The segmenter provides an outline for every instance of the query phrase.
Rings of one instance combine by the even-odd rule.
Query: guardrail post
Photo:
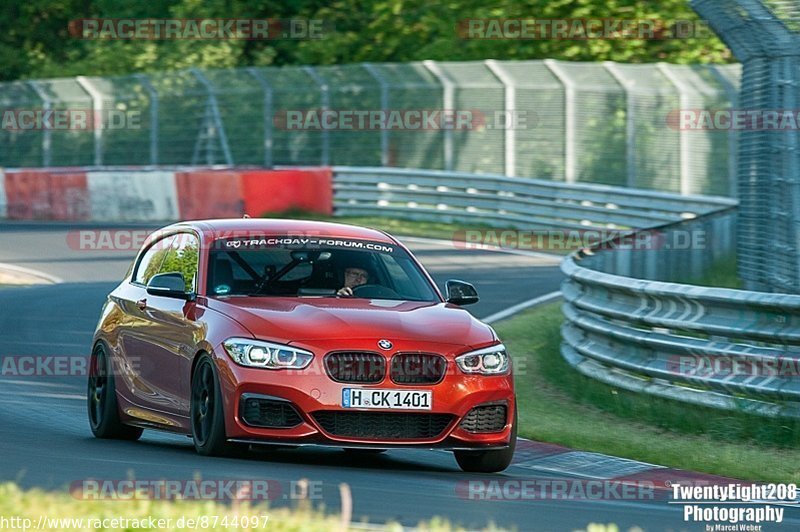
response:
[[[445,110],[453,111],[455,108],[455,82],[447,76],[435,62],[431,60],[427,60],[422,63],[437,79],[443,87],[443,106]],[[443,132],[444,148],[444,170],[451,171],[454,166],[454,141],[452,128],[445,128]]]
[[[42,167],[50,167],[52,159],[52,145],[51,128],[44,128],[42,136]],[[52,110],[52,101],[45,90],[39,86],[37,81],[33,80],[26,82],[28,84],[42,101],[43,109],[46,112]]]
[[[319,85],[321,106],[323,111],[329,110],[330,106],[329,87],[323,78],[310,66],[306,66],[302,69]],[[321,163],[324,167],[330,164],[330,133],[328,129],[323,128],[321,133],[322,137]]]
[[[158,118],[159,120],[159,101],[158,94],[147,76],[143,74],[137,74],[136,77],[148,93],[150,101],[150,164],[154,166],[158,165],[159,154],[158,153],[159,127]]]
[[[633,83],[623,75],[619,69],[617,64],[611,61],[607,61],[603,63],[605,68],[610,74],[620,85],[625,93],[626,101],[626,183],[628,187],[635,187],[637,175],[636,156],[635,103],[635,98],[632,88]]]
[[[574,184],[577,180],[576,147],[576,116],[575,112],[576,100],[576,86],[566,73],[557,62],[551,59],[544,59],[544,64],[564,86],[565,96],[565,182]]]
[[[233,166],[233,159],[230,150],[225,130],[221,118],[215,91],[211,84],[198,68],[192,67],[189,70],[205,88],[208,94],[208,107],[207,112],[210,111],[209,118],[213,121],[215,130],[219,137],[220,144],[222,149],[226,165]],[[211,165],[213,161],[208,161],[209,155],[207,150],[207,160]],[[199,145],[196,145],[195,154],[197,154]],[[198,135],[198,143],[201,137]],[[205,123],[203,127],[207,127]]]
[[[263,138],[264,150],[264,166],[268,168],[273,166],[273,125],[272,121],[273,115],[273,89],[271,85],[256,68],[251,67],[246,69],[249,74],[257,81],[264,91],[263,98],[263,105],[264,109],[263,114],[264,140]]]
[[[690,179],[690,164],[689,155],[691,146],[688,132],[680,129],[680,125],[678,123],[680,171],[679,181],[680,183],[679,187],[681,195],[688,195],[692,193]],[[663,63],[657,63],[657,68],[675,88],[679,96],[679,110],[689,109],[688,90],[686,83],[671,70],[667,64]]]
[[[377,81],[380,86],[380,91],[381,109],[388,114],[389,108],[389,85],[385,77],[374,64],[364,63],[362,67]],[[388,128],[382,128],[380,132],[381,136],[381,165],[385,167],[389,167],[389,132]]]
[[[504,131],[504,163],[505,175],[513,178],[516,174],[516,132],[514,127],[516,107],[516,90],[513,78],[505,71],[500,63],[492,59],[484,61],[487,67],[504,86],[504,108],[506,116],[506,121],[511,120],[511,123],[506,123]]]

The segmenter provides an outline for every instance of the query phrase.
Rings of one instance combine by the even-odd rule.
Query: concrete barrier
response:
[[[333,199],[332,170],[328,168],[290,168],[281,170],[269,171],[260,170],[241,172],[245,211],[252,216],[258,216],[266,212],[280,212],[292,209],[298,209],[330,215],[333,213]]]
[[[7,218],[7,199],[5,191],[5,173],[3,169],[0,169],[0,218]]]
[[[178,196],[175,181],[175,173],[168,171],[151,171],[147,172],[129,171],[102,171],[88,173],[88,186],[91,208],[91,220],[96,221],[112,221],[121,220],[130,221],[175,220],[179,219],[178,206]]]
[[[79,170],[63,169],[56,172],[43,172],[36,170],[25,170],[14,172],[5,171],[4,180],[5,197],[7,202],[7,217],[15,219],[83,220],[89,219],[89,203],[86,172]]]
[[[244,205],[244,197],[240,173],[232,170],[218,171],[211,170],[205,171],[198,171],[177,172],[175,177],[178,195],[179,212],[181,219],[187,220],[207,218],[221,218],[241,216],[245,212]]]
[[[135,168],[92,170],[64,168],[46,169],[7,169],[0,173],[0,218],[24,220],[102,221],[136,221],[140,222],[227,217],[239,217],[246,213],[255,217],[265,213],[299,209],[325,214],[332,214],[332,173],[330,168],[256,169],[147,169]]]

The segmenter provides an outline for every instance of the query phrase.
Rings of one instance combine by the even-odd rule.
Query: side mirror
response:
[[[147,284],[146,288],[147,294],[165,297],[170,297],[179,299],[190,300],[194,297],[194,293],[187,293],[185,281],[183,274],[178,272],[172,272],[154,275]]]
[[[446,301],[453,304],[462,306],[476,303],[480,300],[476,290],[472,284],[458,280],[452,279],[446,281],[445,292]]]

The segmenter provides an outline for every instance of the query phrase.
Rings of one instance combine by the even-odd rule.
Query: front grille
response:
[[[384,379],[386,370],[386,359],[378,353],[362,352],[335,352],[327,354],[324,360],[325,369],[330,377],[335,381],[345,383],[378,383]]]
[[[474,433],[485,433],[498,432],[502,431],[505,426],[507,417],[507,406],[503,404],[501,405],[483,405],[472,408],[461,422],[460,427],[469,432]]]
[[[445,374],[447,367],[447,362],[445,358],[439,355],[431,354],[405,353],[396,355],[392,358],[391,365],[391,377],[392,381],[398,384],[435,384],[442,380]]]
[[[417,413],[387,413],[327,411],[319,411],[311,414],[324,431],[334,436],[376,440],[435,439],[440,436],[454,418],[449,414]]]
[[[302,419],[292,404],[285,400],[263,396],[254,396],[246,394],[242,396],[240,403],[240,416],[246,425],[255,427],[270,428],[291,428],[301,424]]]

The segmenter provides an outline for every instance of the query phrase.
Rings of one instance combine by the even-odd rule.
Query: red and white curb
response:
[[[722,485],[742,483],[743,481],[716,475],[688,471],[661,466],[639,461],[591,452],[579,451],[553,444],[538,442],[520,438],[517,443],[516,451],[511,467],[522,469],[585,479],[613,481],[629,483],[651,482],[656,490],[672,490],[671,486],[676,483],[690,485]]]

